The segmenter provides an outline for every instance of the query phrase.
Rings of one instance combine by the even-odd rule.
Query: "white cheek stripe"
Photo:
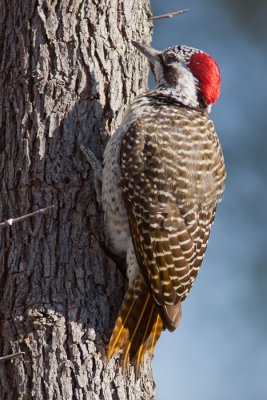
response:
[[[197,92],[198,86],[198,82],[188,68],[181,63],[177,64],[176,67],[178,78],[178,83],[172,86],[165,81],[162,65],[161,66],[160,62],[155,62],[154,71],[156,77],[157,85],[156,91],[160,94],[165,95],[171,96],[176,100],[186,105],[194,107],[199,107]]]

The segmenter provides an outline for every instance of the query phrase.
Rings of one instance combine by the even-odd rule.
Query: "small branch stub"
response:
[[[150,22],[152,20],[157,20],[167,18],[171,18],[178,15],[189,12],[190,11],[189,9],[185,9],[185,10],[178,11],[170,13],[160,15],[156,16],[153,16],[149,18]]]

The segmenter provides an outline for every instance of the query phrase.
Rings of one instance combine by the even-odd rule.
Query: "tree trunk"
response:
[[[0,400],[35,399],[154,399],[154,387],[149,360],[140,378],[136,381],[132,369],[129,377],[123,376],[117,358],[106,363],[104,354],[127,284],[125,276],[105,254],[101,244],[104,240],[103,214],[97,204],[93,183],[93,173],[80,149],[80,143],[90,147],[100,160],[108,137],[118,125],[129,102],[147,86],[147,62],[131,45],[131,39],[149,42],[151,35],[149,0],[61,0],[0,0],[0,201],[0,222],[52,205],[53,209],[9,226],[0,228],[1,252],[0,277],[0,356],[21,351],[26,354],[0,364]]]

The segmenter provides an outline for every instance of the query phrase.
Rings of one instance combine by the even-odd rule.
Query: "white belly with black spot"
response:
[[[104,155],[103,183],[102,192],[102,200],[105,217],[105,222],[111,244],[114,251],[118,254],[123,255],[127,250],[127,245],[128,241],[131,236],[129,226],[126,208],[124,203],[121,182],[121,172],[119,162],[121,142],[122,132],[118,129],[114,134],[109,141],[105,150]]]

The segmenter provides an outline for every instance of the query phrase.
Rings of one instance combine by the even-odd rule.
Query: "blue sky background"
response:
[[[215,123],[223,146],[228,175],[226,190],[223,201],[219,208],[202,268],[195,284],[183,306],[183,317],[179,329],[173,333],[163,333],[155,352],[153,367],[158,400],[267,400],[267,202],[267,4],[266,0],[201,0],[169,0],[161,1],[151,0],[153,15],[185,8],[192,9],[189,14],[154,22],[153,46],[160,50],[175,44],[185,44],[199,48],[211,54],[220,65],[222,78],[221,98],[213,108],[211,116]]]

